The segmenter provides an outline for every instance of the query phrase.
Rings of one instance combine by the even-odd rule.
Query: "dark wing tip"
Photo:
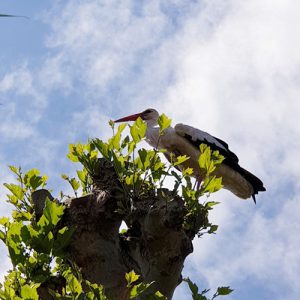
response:
[[[262,192],[266,191],[266,188],[262,185],[258,188],[254,190],[256,191],[252,194],[252,198],[255,204],[256,204],[256,200],[255,195],[259,193],[257,192]]]

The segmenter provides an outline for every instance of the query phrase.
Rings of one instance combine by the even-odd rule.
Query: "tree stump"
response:
[[[156,191],[150,191],[148,195],[141,198],[128,199],[112,165],[104,159],[99,159],[99,172],[93,176],[94,188],[92,193],[81,197],[68,199],[64,203],[66,207],[63,218],[59,224],[59,228],[66,226],[76,229],[72,237],[68,250],[68,257],[70,261],[75,263],[80,269],[84,278],[94,283],[103,284],[106,294],[113,299],[128,299],[128,290],[124,274],[132,270],[141,276],[140,280],[148,283],[153,282],[149,289],[138,298],[146,300],[149,293],[159,291],[171,300],[175,289],[182,281],[181,273],[184,265],[185,258],[193,251],[192,240],[202,225],[201,221],[207,218],[201,215],[193,230],[186,231],[183,226],[186,210],[183,199],[167,189],[160,189]],[[41,210],[47,197],[52,200],[54,199],[46,190],[40,190],[33,193],[33,198],[37,216],[41,216]],[[130,208],[124,212],[119,212],[120,203],[127,203]],[[124,233],[120,233],[120,227],[123,220],[129,229]]]

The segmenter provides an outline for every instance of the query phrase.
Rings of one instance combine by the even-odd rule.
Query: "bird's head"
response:
[[[159,116],[159,113],[154,109],[150,108],[143,111],[143,112],[127,116],[120,119],[114,121],[114,122],[118,122],[135,121],[139,117],[147,123],[147,125],[153,126],[157,125],[157,121]]]

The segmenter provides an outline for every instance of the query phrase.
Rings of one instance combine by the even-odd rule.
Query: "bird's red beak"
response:
[[[114,121],[115,123],[118,122],[134,121],[138,119],[139,116],[140,118],[141,114],[142,113],[137,113],[139,114],[135,114],[125,117],[119,119]]]

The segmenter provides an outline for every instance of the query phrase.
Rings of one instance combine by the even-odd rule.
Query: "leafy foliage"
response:
[[[83,168],[77,171],[77,178],[63,174],[62,178],[70,184],[76,197],[80,194],[86,194],[92,192],[95,184],[95,177],[99,169],[99,157],[103,157],[113,165],[126,196],[124,202],[119,202],[117,213],[129,215],[135,208],[135,199],[151,196],[159,191],[165,184],[167,178],[173,180],[173,195],[181,194],[186,208],[186,214],[184,218],[183,229],[190,233],[196,228],[199,236],[205,233],[215,233],[217,226],[210,223],[208,219],[208,213],[217,202],[210,201],[200,202],[201,197],[209,195],[219,190],[222,186],[221,178],[216,178],[213,174],[214,170],[221,164],[224,158],[216,151],[211,151],[207,145],[201,144],[200,149],[199,166],[202,176],[201,184],[193,178],[194,170],[183,165],[190,159],[186,156],[171,156],[171,164],[166,164],[162,158],[165,149],[156,149],[148,150],[141,148],[139,144],[145,137],[147,126],[143,120],[139,118],[131,125],[121,124],[116,129],[113,121],[109,123],[113,131],[112,137],[106,142],[96,138],[85,144],[70,144],[68,158],[73,162],[80,162]],[[15,207],[11,218],[4,217],[0,219],[0,238],[7,246],[13,269],[9,272],[0,288],[0,299],[38,299],[38,290],[43,284],[55,276],[61,276],[66,282],[65,287],[60,291],[50,291],[53,296],[58,299],[108,299],[104,289],[101,285],[93,284],[83,279],[78,268],[67,261],[66,251],[74,230],[66,227],[57,230],[57,225],[60,221],[64,212],[64,206],[57,202],[47,199],[45,205],[42,216],[38,219],[35,215],[31,195],[35,191],[46,186],[48,176],[42,176],[38,170],[33,169],[23,174],[21,168],[10,166],[10,170],[14,173],[17,179],[17,183],[4,184],[8,190],[7,201]],[[132,271],[125,275],[130,299],[136,298],[150,287],[152,283],[142,283],[138,275]],[[158,119],[160,136],[164,136],[172,121],[163,114]],[[192,292],[193,299],[206,300],[207,289],[198,294],[198,287],[188,279],[186,280]],[[226,287],[220,287],[212,298],[228,294],[233,291]],[[159,291],[148,298],[151,299],[167,299]],[[200,229],[195,225],[200,220],[202,225]],[[178,173],[174,167],[180,167],[183,171]],[[123,138],[126,127],[130,132]]]
[[[207,293],[211,290],[207,289],[206,289],[202,291],[199,294],[199,289],[197,285],[190,280],[189,278],[184,278],[186,279],[183,279],[188,285],[192,293],[192,296],[193,300],[212,300],[218,297],[218,296],[222,296],[229,295],[233,290],[228,287],[218,287],[217,291],[213,294],[212,298],[207,298]]]
[[[11,219],[3,216],[0,220],[0,237],[7,247],[13,268],[7,275],[3,284],[0,284],[0,299],[38,299],[38,290],[41,285],[59,274],[66,280],[66,286],[60,295],[56,290],[51,292],[59,299],[78,299],[84,295],[89,299],[106,299],[102,286],[92,284],[78,276],[78,271],[65,262],[66,250],[74,230],[64,227],[58,230],[56,228],[63,215],[65,207],[62,204],[46,199],[45,205],[42,216],[37,220],[34,214],[33,205],[31,197],[31,193],[37,189],[46,185],[47,176],[39,176],[39,171],[33,169],[23,174],[20,168],[10,166],[11,171],[16,175],[19,184],[4,184],[9,191],[7,195],[7,201],[15,207]],[[83,292],[82,284],[89,287],[88,292]]]
[[[119,212],[128,213],[134,208],[134,199],[144,197],[164,186],[166,178],[173,179],[174,183],[173,194],[180,192],[185,201],[187,210],[184,226],[188,230],[194,227],[195,221],[200,216],[206,216],[206,221],[198,234],[213,233],[217,230],[217,226],[210,223],[207,218],[208,212],[217,202],[212,202],[200,203],[199,200],[202,196],[211,194],[219,190],[222,186],[222,179],[213,175],[214,170],[221,164],[224,158],[218,151],[211,151],[207,145],[203,144],[200,147],[199,167],[203,175],[203,180],[200,186],[192,177],[194,173],[193,168],[185,168],[180,174],[173,168],[181,166],[190,158],[186,156],[171,157],[171,164],[167,164],[162,160],[161,155],[167,150],[163,149],[157,149],[149,150],[139,147],[139,144],[145,136],[147,128],[146,123],[139,117],[132,125],[122,124],[115,130],[115,125],[111,120],[110,125],[113,130],[113,136],[106,142],[96,138],[85,144],[80,143],[76,145],[72,144],[68,155],[69,159],[75,162],[80,162],[84,167],[83,171],[77,172],[86,172],[84,179],[79,177],[80,182],[90,182],[82,186],[85,193],[87,185],[91,189],[93,177],[97,172],[99,161],[99,156],[102,156],[113,164],[120,181],[130,203],[120,203]],[[171,124],[171,120],[163,114],[158,119],[160,136],[162,136]],[[76,193],[79,181],[75,181],[75,178],[70,179],[64,174],[66,180],[70,183]],[[130,134],[122,138],[122,134],[128,125]]]

